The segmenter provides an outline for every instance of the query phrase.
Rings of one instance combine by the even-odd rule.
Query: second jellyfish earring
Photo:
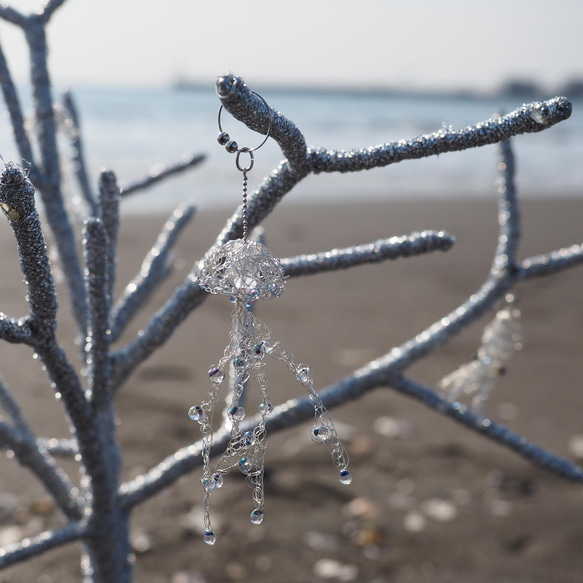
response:
[[[243,176],[242,238],[229,241],[209,254],[198,275],[198,283],[207,293],[227,295],[233,306],[230,340],[221,359],[209,369],[210,391],[203,402],[190,408],[188,416],[200,424],[203,446],[202,450],[204,499],[205,543],[212,545],[217,541],[210,518],[210,497],[212,492],[223,485],[223,476],[236,467],[245,475],[253,493],[253,509],[249,517],[253,524],[261,524],[264,514],[264,460],[266,445],[266,423],[273,410],[268,391],[268,383],[265,368],[265,355],[283,361],[294,376],[305,388],[314,408],[316,423],[311,431],[312,439],[326,446],[339,472],[339,482],[350,485],[352,478],[348,470],[348,456],[339,438],[329,413],[315,389],[310,367],[305,364],[296,364],[294,358],[264,324],[255,317],[252,308],[256,300],[278,298],[285,288],[285,274],[280,262],[262,243],[248,239],[247,200],[247,174],[254,166],[254,153],[268,140],[273,122],[271,110],[263,98],[252,92],[254,96],[261,100],[269,113],[269,123],[265,138],[256,148],[239,147],[222,128],[221,119],[222,105],[219,110],[218,119],[219,130],[218,141],[227,151],[236,155],[236,166]],[[230,440],[225,451],[211,470],[210,454],[213,438],[212,422],[219,391],[230,365],[233,378],[228,414],[231,430]],[[246,385],[252,379],[258,387],[261,393],[256,423],[242,429],[241,424],[247,416],[243,403]]]

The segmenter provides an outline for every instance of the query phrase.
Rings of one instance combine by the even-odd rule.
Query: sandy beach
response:
[[[251,493],[243,479],[231,474],[212,500],[218,543],[212,548],[202,544],[201,488],[197,471],[137,509],[132,525],[138,583],[219,583],[237,581],[276,583],[331,581],[410,583],[575,583],[583,579],[583,487],[531,466],[527,461],[389,389],[378,389],[362,399],[331,411],[350,454],[353,483],[349,488],[340,485],[326,451],[309,439],[309,424],[269,437],[266,461],[266,519],[261,527],[250,525]],[[260,304],[257,314],[300,362],[311,363],[317,387],[324,387],[415,335],[459,305],[484,281],[495,249],[497,204],[494,194],[473,201],[423,201],[301,206],[285,203],[264,223],[268,247],[280,257],[344,247],[426,229],[445,230],[456,236],[456,245],[448,252],[358,267],[342,272],[291,279],[281,299]],[[526,283],[519,288],[525,348],[513,357],[487,404],[488,414],[534,442],[558,454],[583,463],[583,446],[572,437],[583,434],[583,267]],[[221,356],[228,338],[230,306],[224,297],[212,297],[181,326],[167,346],[150,358],[129,380],[119,394],[119,436],[124,452],[124,478],[134,477],[180,447],[199,439],[198,425],[190,421],[185,412],[208,391],[207,370]],[[60,519],[38,483],[11,458],[0,459],[0,543],[60,525]],[[40,436],[67,436],[66,421],[43,372],[26,347],[2,345],[0,371]],[[530,198],[522,203],[523,239],[519,255],[523,258],[583,241],[583,199],[547,200]],[[117,344],[121,347],[130,340],[167,298],[214,239],[232,209],[200,211],[176,247],[176,270]],[[79,581],[79,545],[75,544],[0,572],[0,583],[71,583]],[[123,219],[119,239],[118,293],[133,278],[164,222],[163,216],[128,216]],[[413,378],[434,387],[440,378],[471,358],[477,347],[486,318],[409,371]],[[11,231],[4,220],[0,225],[3,260],[0,284],[0,310],[13,317],[27,313],[23,286]],[[302,387],[275,363],[267,365],[273,401],[279,403],[300,393]],[[59,339],[75,359],[74,330],[63,283],[59,283]],[[62,466],[77,480],[76,465],[66,460]]]

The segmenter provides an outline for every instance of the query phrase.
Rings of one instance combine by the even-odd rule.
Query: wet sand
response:
[[[372,582],[573,583],[581,580],[583,569],[583,487],[537,469],[523,459],[385,387],[332,411],[351,456],[352,486],[341,486],[326,451],[309,440],[309,424],[269,437],[266,461],[266,519],[261,527],[249,525],[250,490],[238,476],[230,475],[211,501],[219,540],[213,548],[202,544],[199,472],[182,478],[174,486],[137,509],[133,519],[137,583],[368,581]],[[257,313],[299,361],[311,363],[317,386],[322,388],[412,337],[456,307],[484,281],[498,237],[494,196],[476,201],[424,201],[302,206],[284,204],[265,224],[268,246],[280,257],[332,249],[426,229],[447,230],[458,238],[449,252],[358,267],[343,272],[291,279],[281,299],[261,303]],[[519,288],[525,348],[513,357],[487,404],[487,413],[542,446],[575,460],[574,435],[583,434],[583,302],[583,267],[526,283]],[[212,297],[183,324],[170,341],[131,377],[119,394],[119,435],[124,453],[124,478],[134,476],[200,435],[185,413],[209,389],[205,370],[221,356],[228,337],[230,307],[225,298]],[[13,460],[0,460],[0,542],[58,525],[59,519],[37,482]],[[40,436],[67,436],[66,422],[40,367],[23,346],[2,345],[0,369]],[[583,241],[583,200],[528,200],[522,204],[524,238],[520,252],[522,258]],[[216,236],[231,211],[202,211],[176,245],[176,270],[117,344],[122,347],[163,303]],[[119,238],[118,292],[133,277],[164,221],[164,216],[124,217]],[[71,545],[0,573],[0,582],[79,582],[78,545]],[[412,377],[434,387],[441,377],[472,357],[487,317],[409,371]],[[26,313],[24,291],[10,232],[5,222],[0,227],[3,256],[0,310],[13,317]],[[300,394],[302,388],[275,362],[267,366],[274,403]],[[59,338],[75,359],[74,332],[63,284],[59,284]],[[74,463],[63,465],[77,479]]]

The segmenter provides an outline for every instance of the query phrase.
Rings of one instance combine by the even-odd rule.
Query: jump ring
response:
[[[253,157],[252,153],[262,147],[267,141],[270,136],[272,125],[272,114],[271,109],[264,98],[252,90],[251,93],[259,98],[265,106],[269,115],[269,119],[267,131],[264,139],[259,145],[253,148],[246,148],[248,147],[238,148],[235,150],[238,154],[242,152],[248,152],[251,156],[251,166],[245,170],[250,170],[253,165]],[[218,125],[220,133],[219,136],[224,135],[229,139],[229,136],[223,130],[221,123],[221,114],[224,107],[221,103],[218,114]],[[238,160],[237,162],[237,166],[239,170],[243,171],[239,166]],[[221,143],[220,139],[218,143]]]
[[[236,166],[239,171],[244,172],[249,172],[253,168],[254,164],[254,159],[253,150],[246,147],[242,147],[237,151],[236,162]],[[249,165],[246,167],[242,167],[240,164],[240,155],[243,153],[248,153],[250,157]]]

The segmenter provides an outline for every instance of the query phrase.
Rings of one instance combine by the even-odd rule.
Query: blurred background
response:
[[[80,110],[89,163],[94,177],[103,166],[116,170],[122,185],[157,170],[156,165],[176,162],[187,151],[208,153],[207,161],[199,170],[139,196],[139,202],[128,200],[125,208],[132,212],[168,210],[183,199],[205,206],[232,206],[238,203],[238,182],[223,179],[233,162],[215,143],[218,100],[213,92],[216,76],[229,70],[239,75],[302,129],[309,145],[338,149],[360,148],[435,131],[445,125],[458,128],[487,119],[496,111],[511,111],[525,102],[564,94],[576,102],[571,120],[535,137],[516,138],[520,188],[530,196],[575,195],[583,179],[583,122],[576,106],[583,92],[582,38],[579,27],[583,14],[583,4],[575,0],[541,1],[513,0],[509,1],[415,0],[408,2],[365,1],[356,6],[352,1],[276,3],[258,0],[251,5],[231,0],[220,2],[109,0],[70,0],[54,14],[48,33],[51,71],[56,89],[72,89]],[[475,197],[489,192],[495,171],[492,149],[483,149],[347,176],[311,176],[288,196],[289,203],[351,199],[391,200],[397,198]],[[2,21],[0,35],[16,81],[24,85],[28,77],[28,52],[19,29]],[[282,158],[276,143],[269,143],[258,156],[250,186],[255,186]],[[0,126],[0,154],[6,159],[17,159],[6,117]],[[254,137],[226,121],[227,128],[242,143],[253,144]],[[13,5],[24,12],[37,8],[37,0],[21,0]]]

